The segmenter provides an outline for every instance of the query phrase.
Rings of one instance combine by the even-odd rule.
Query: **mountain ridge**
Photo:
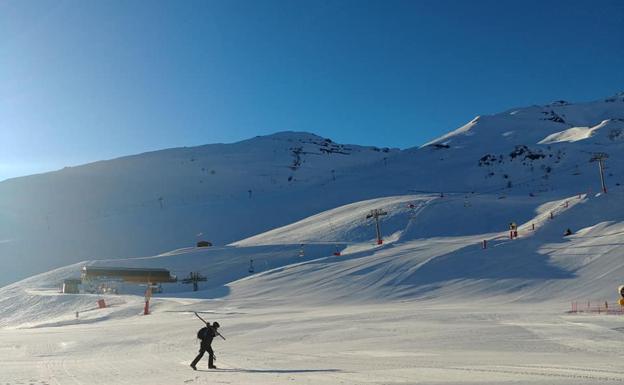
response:
[[[210,144],[153,151],[69,168],[55,172],[0,181],[0,259],[21,261],[21,266],[0,275],[0,285],[23,277],[85,259],[116,258],[156,254],[163,251],[193,245],[197,240],[205,238],[218,245],[229,244],[339,206],[372,198],[409,194],[418,191],[440,194],[451,192],[477,193],[492,192],[502,195],[547,195],[557,198],[600,188],[596,166],[589,161],[593,152],[608,150],[612,155],[608,162],[607,181],[613,185],[624,185],[624,163],[619,155],[624,147],[624,94],[588,103],[568,103],[508,110],[498,114],[480,116],[462,127],[421,146],[403,150],[336,143],[330,139],[306,132],[286,131],[227,144]],[[609,121],[581,140],[538,143],[551,135],[566,138],[565,131],[583,124],[593,127],[604,121]]]

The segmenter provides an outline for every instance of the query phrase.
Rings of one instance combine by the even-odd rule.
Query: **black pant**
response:
[[[211,347],[212,346],[201,346],[198,354],[191,364],[191,366],[196,366],[197,363],[201,360],[205,353],[206,352],[210,353],[209,354],[209,361],[208,365],[209,367],[213,367],[214,365],[213,360],[214,362],[214,353]]]

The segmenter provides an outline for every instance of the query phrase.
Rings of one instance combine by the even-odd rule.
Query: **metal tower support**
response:
[[[379,218],[381,216],[387,215],[387,212],[386,212],[381,209],[373,209],[366,217],[367,219],[374,218],[376,223],[376,228],[377,244],[380,245],[384,242],[383,241],[381,237],[381,233],[380,229]]]
[[[604,162],[609,156],[608,154],[604,153],[595,153],[590,160],[590,162],[594,162],[597,161],[599,166],[599,170],[601,182],[601,186],[603,193],[607,193],[606,183],[604,173]]]

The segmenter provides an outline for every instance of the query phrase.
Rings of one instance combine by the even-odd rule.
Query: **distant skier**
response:
[[[218,368],[214,364],[215,356],[211,344],[214,338],[218,334],[217,330],[220,326],[218,322],[214,321],[212,325],[207,322],[205,327],[199,330],[197,336],[201,341],[200,346],[199,353],[190,365],[194,369],[192,370],[197,370],[196,365],[202,358],[206,352],[210,353],[209,354],[209,362],[208,364],[210,369],[214,369]]]

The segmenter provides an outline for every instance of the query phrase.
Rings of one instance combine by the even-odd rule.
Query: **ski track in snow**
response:
[[[357,384],[420,383],[452,384],[468,383],[624,383],[624,373],[617,359],[624,356],[619,316],[564,315],[569,297],[585,292],[605,293],[604,283],[624,267],[617,248],[604,247],[588,262],[586,256],[568,256],[576,250],[616,241],[623,230],[619,223],[590,224],[570,238],[561,239],[558,221],[584,223],[589,212],[603,206],[613,207],[607,197],[556,200],[538,207],[534,217],[522,224],[520,240],[505,240],[506,232],[454,237],[409,239],[421,215],[426,212],[427,205],[396,219],[402,235],[381,247],[364,242],[341,257],[326,256],[332,249],[321,244],[308,247],[303,262],[297,254],[298,245],[233,247],[201,251],[187,249],[151,258],[124,261],[151,266],[181,258],[200,258],[223,253],[228,260],[242,254],[242,264],[251,255],[293,255],[280,266],[232,281],[223,281],[231,289],[228,295],[217,300],[184,297],[185,292],[154,300],[153,315],[141,317],[142,296],[109,296],[110,309],[85,311],[78,320],[73,319],[72,300],[83,309],[99,296],[62,296],[44,287],[66,273],[57,271],[30,281],[9,288],[13,299],[27,298],[44,310],[40,318],[0,330],[0,384],[79,384],[228,383],[232,384],[263,383]],[[422,299],[383,300],[387,287],[410,289],[411,276],[423,269],[478,256],[489,263],[537,244],[553,262],[577,270],[575,279],[510,280],[521,289],[509,291],[496,279],[444,279]],[[188,365],[198,349],[194,335],[198,325],[191,312],[197,311],[221,322],[228,340],[214,342],[219,370],[193,372]],[[490,239],[492,245],[486,250],[480,250],[480,239]],[[557,216],[552,220],[543,218],[556,208]],[[531,221],[540,224],[535,232],[527,228]],[[512,271],[504,263],[497,274]],[[550,299],[539,297],[544,291],[556,296]],[[424,276],[434,278],[435,268]],[[399,199],[400,205],[413,198]]]
[[[464,307],[460,304],[433,303],[399,303],[320,307],[250,309],[248,315],[230,314],[219,317],[228,340],[214,342],[219,370],[207,371],[205,358],[198,367],[202,370],[194,373],[188,365],[198,349],[194,335],[199,323],[183,312],[183,305],[169,304],[170,309],[147,316],[66,327],[0,331],[0,341],[7,345],[18,344],[29,351],[27,356],[1,354],[0,371],[13,377],[0,384],[23,384],[28,383],[67,384],[228,383],[234,384],[259,383],[361,384],[416,383],[452,384],[465,382],[494,383],[508,382],[532,384],[551,383],[624,382],[624,370],[614,358],[624,354],[621,344],[613,351],[597,351],[584,349],[589,343],[609,335],[611,328],[566,328],[566,316],[552,312],[549,306],[499,306]],[[619,317],[587,317],[586,323],[620,324]],[[548,333],[535,333],[548,324],[556,325],[561,334],[554,341]],[[567,338],[578,343],[574,346],[559,345],[559,341]],[[41,344],[41,337],[49,341]]]
[[[150,153],[0,183],[1,236],[0,253],[24,263],[8,266],[4,274],[24,276],[65,263],[74,263],[0,288],[0,385],[221,384],[575,384],[624,382],[622,315],[566,314],[571,302],[599,304],[616,301],[615,287],[623,283],[624,183],[622,176],[624,94],[606,100],[579,104],[557,103],[477,117],[464,126],[421,147],[403,151],[340,145],[306,133],[282,133],[229,145],[214,145]],[[122,284],[124,296],[60,295],[55,289],[64,278],[77,276],[83,264],[130,267],[166,267],[181,278],[195,270],[208,277],[197,293],[181,283],[168,284],[152,301],[152,315],[142,317],[143,287]],[[220,322],[227,341],[214,340],[218,369],[193,371],[188,365],[197,352],[195,311]],[[593,153],[608,151],[607,172],[608,194],[598,193],[596,165],[588,162]],[[380,222],[385,244],[376,246],[374,221],[364,219],[373,208],[389,212]],[[187,247],[203,236],[218,245],[210,248]],[[518,223],[519,239],[509,240],[509,222]],[[112,306],[102,310],[94,308],[99,297]],[[247,272],[252,258],[255,270]]]

